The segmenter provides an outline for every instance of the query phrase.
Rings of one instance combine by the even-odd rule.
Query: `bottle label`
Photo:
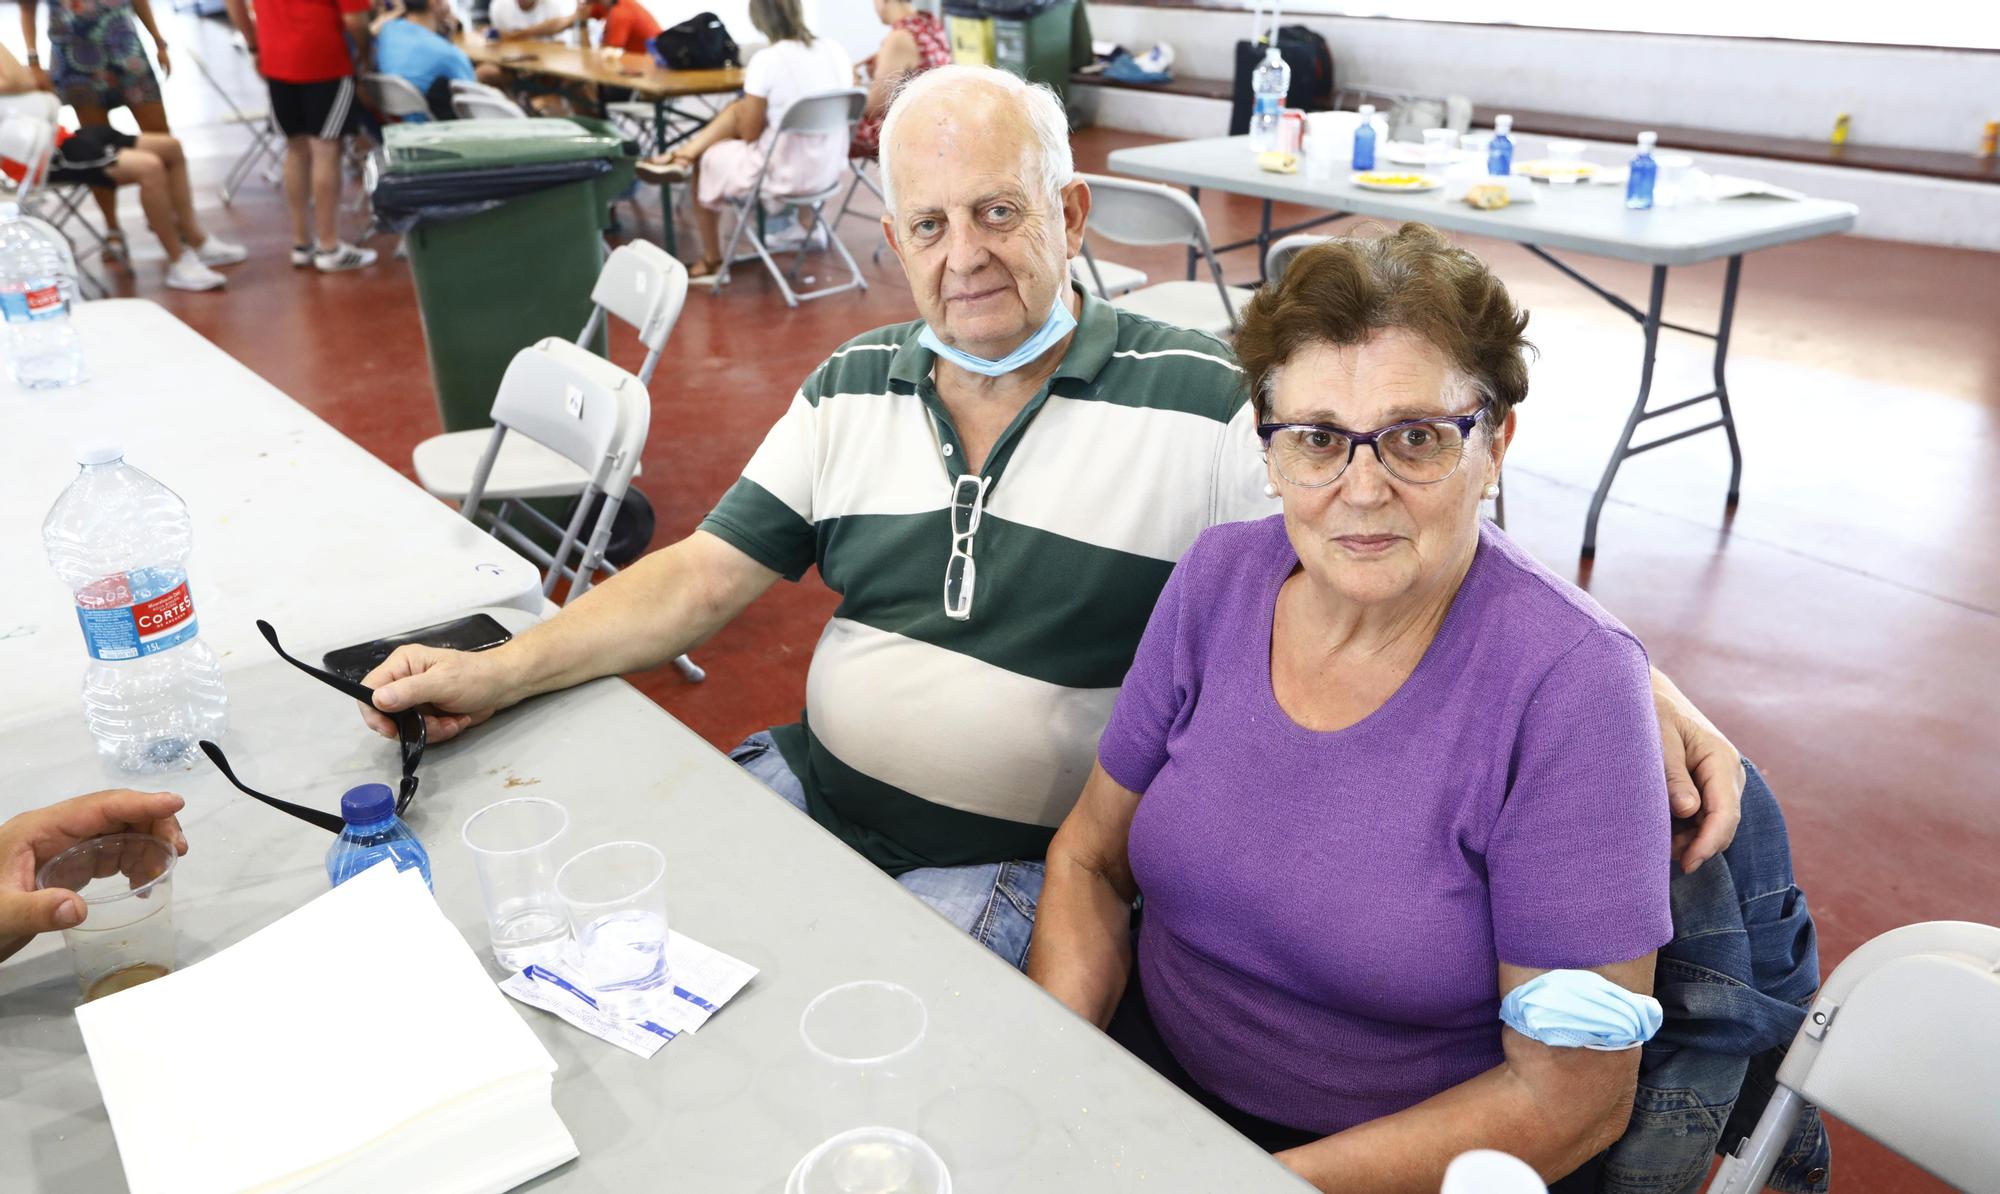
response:
[[[4,307],[5,317],[9,322],[28,322],[56,318],[64,313],[65,305],[59,283],[51,278],[29,282],[22,290],[0,293],[0,307]]]
[[[199,631],[185,580],[172,590],[147,600],[131,602],[126,589],[128,604],[104,607],[78,606],[77,613],[90,655],[97,660],[118,661],[135,659],[166,651],[194,637]]]
[[[1268,116],[1276,120],[1284,96],[1274,93],[1263,93],[1256,96],[1254,112],[1259,116]]]

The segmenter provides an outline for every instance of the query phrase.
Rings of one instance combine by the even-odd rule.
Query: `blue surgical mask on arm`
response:
[[[1611,1051],[1635,1047],[1650,1039],[1661,1028],[1662,1008],[1656,999],[1629,991],[1592,971],[1568,969],[1548,971],[1513,989],[1503,1000],[1498,1018],[1514,1031],[1546,1045]]]
[[[944,344],[927,324],[919,337],[919,343],[937,355],[970,372],[989,377],[998,377],[1017,370],[1033,362],[1077,327],[1077,323],[1059,288],[1052,310],[1044,323],[1019,346],[1002,359],[990,360],[970,354]]]

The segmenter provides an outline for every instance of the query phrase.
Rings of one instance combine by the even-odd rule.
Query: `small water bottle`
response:
[[[386,858],[400,871],[418,869],[428,887],[433,886],[429,855],[411,830],[396,816],[394,792],[386,784],[359,785],[342,795],[341,814],[346,825],[326,855],[326,867],[331,886],[337,886]]]
[[[1290,69],[1277,46],[1272,44],[1267,50],[1264,61],[1258,65],[1252,76],[1254,106],[1249,129],[1251,147],[1256,153],[1278,148],[1278,128],[1281,110],[1290,91]]]
[[[1359,110],[1360,121],[1355,130],[1352,157],[1352,168],[1357,171],[1373,171],[1375,164],[1376,134],[1373,123],[1375,110],[1372,104],[1361,104]]]
[[[70,318],[70,307],[77,294],[75,267],[67,242],[45,222],[23,214],[15,202],[0,203],[0,312],[5,314],[7,366],[16,384],[28,389],[50,389],[74,385],[84,378],[79,338]]]
[[[1513,146],[1510,135],[1512,124],[1512,116],[1503,114],[1496,117],[1494,134],[1488,146],[1487,175],[1503,177],[1511,175]]]
[[[79,473],[50,509],[41,529],[50,566],[71,592],[90,660],[82,683],[86,719],[100,753],[127,771],[142,772],[171,768],[193,752],[199,739],[221,739],[226,722],[227,701],[217,656],[201,638],[188,585],[187,562],[192,550],[193,524],[187,507],[173,491],[124,461],[121,448],[97,443],[78,450]]]
[[[1657,166],[1653,153],[1656,142],[1656,132],[1644,131],[1637,136],[1637,152],[1630,164],[1626,191],[1625,204],[1628,209],[1643,210],[1653,208]]]

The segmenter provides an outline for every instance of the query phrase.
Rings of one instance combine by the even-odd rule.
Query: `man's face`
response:
[[[992,360],[1006,356],[1044,323],[1068,277],[1068,258],[1078,251],[1089,204],[1087,188],[1080,182],[1065,187],[1059,204],[1051,200],[1040,179],[1033,136],[1015,100],[1001,91],[981,87],[932,94],[899,121],[893,155],[895,212],[884,215],[885,232],[904,269],[921,316],[946,345]]]

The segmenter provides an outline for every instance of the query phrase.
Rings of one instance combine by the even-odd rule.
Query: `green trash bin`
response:
[[[610,205],[633,181],[633,149],[603,121],[574,118],[465,120],[391,125],[384,130],[385,144],[370,161],[367,182],[378,219],[405,236],[442,424],[446,432],[490,426],[488,413],[507,365],[517,351],[551,335],[574,340],[590,315],[590,291],[602,266]]]

